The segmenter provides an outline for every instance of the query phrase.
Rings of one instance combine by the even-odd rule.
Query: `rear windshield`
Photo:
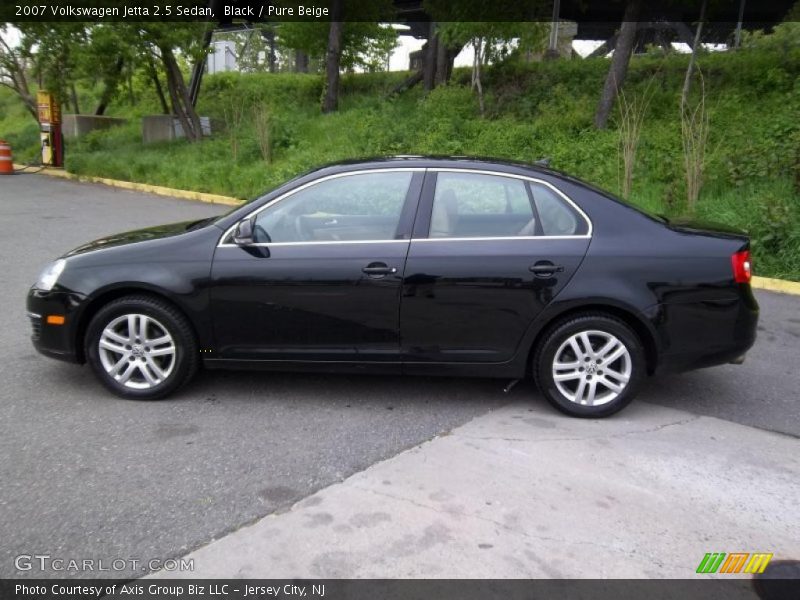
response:
[[[582,181],[580,181],[579,184],[602,196],[627,207],[655,221],[662,223],[668,223],[669,221],[665,216],[646,209],[616,196],[607,191]]]

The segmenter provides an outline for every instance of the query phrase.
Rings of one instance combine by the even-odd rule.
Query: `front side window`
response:
[[[394,239],[413,173],[409,171],[355,174],[326,180],[299,191],[267,208],[256,216],[254,227],[254,238],[256,242],[312,242],[382,240]]]
[[[438,172],[431,218],[429,237],[434,238],[532,236],[536,234],[536,219],[523,180],[496,175],[453,172]]]

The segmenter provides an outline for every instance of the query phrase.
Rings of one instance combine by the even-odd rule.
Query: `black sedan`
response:
[[[533,377],[545,397],[562,412],[581,417],[603,417],[620,410],[632,400],[644,376],[666,370],[686,370],[742,360],[755,340],[758,308],[750,288],[749,241],[745,235],[721,227],[669,221],[642,212],[569,176],[531,165],[486,160],[401,157],[327,166],[299,177],[222,217],[113,235],[79,247],[47,267],[29,293],[27,304],[35,348],[48,356],[89,365],[110,391],[129,399],[162,399],[189,381],[200,367],[493,377],[511,380]]]

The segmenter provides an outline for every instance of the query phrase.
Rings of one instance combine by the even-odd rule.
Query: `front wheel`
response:
[[[539,347],[534,360],[534,370],[540,390],[550,403],[562,412],[576,417],[595,418],[606,417],[619,411],[632,401],[639,387],[645,368],[644,352],[639,338],[625,323],[612,317],[599,314],[588,314],[574,317],[555,326],[547,335]]]
[[[90,322],[85,339],[85,353],[92,368],[99,379],[110,390],[123,398],[149,400],[162,398],[172,393],[191,379],[198,367],[199,361],[197,345],[191,328],[185,317],[174,307],[156,298],[148,296],[128,296],[113,301],[101,308]]]

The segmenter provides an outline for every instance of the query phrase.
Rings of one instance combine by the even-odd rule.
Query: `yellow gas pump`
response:
[[[38,91],[37,96],[38,114],[40,125],[40,133],[43,165],[58,167],[63,167],[63,142],[61,128],[61,109],[56,99],[51,93],[44,91]]]

